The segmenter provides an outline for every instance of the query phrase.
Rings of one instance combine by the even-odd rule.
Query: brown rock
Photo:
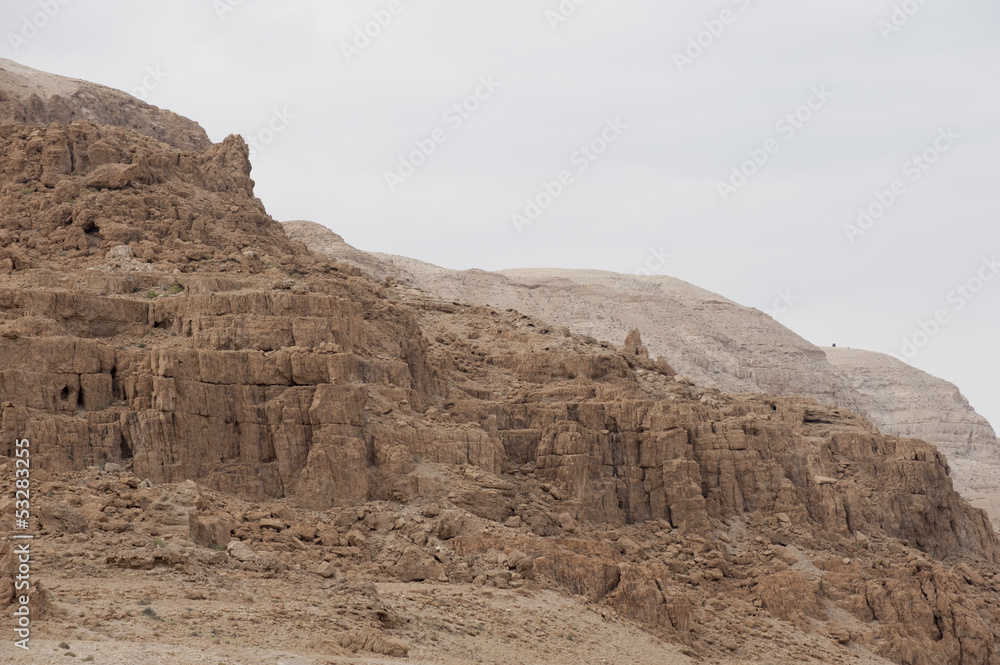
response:
[[[438,537],[443,540],[449,540],[462,534],[464,523],[464,517],[460,511],[449,510],[442,513],[437,522],[436,533]]]
[[[232,539],[233,521],[226,516],[218,516],[214,515],[202,516],[192,512],[190,516],[189,529],[189,536],[193,542],[204,547],[225,548]]]
[[[404,582],[411,582],[437,579],[443,572],[443,568],[440,563],[416,546],[408,546],[393,569],[395,576]]]
[[[70,507],[65,505],[43,502],[37,510],[39,521],[39,527],[53,534],[68,534],[85,533],[88,529],[87,521],[79,512]]]
[[[827,618],[819,597],[819,586],[817,582],[809,579],[797,571],[788,570],[765,577],[758,585],[757,592],[766,610],[775,618],[803,625],[806,618],[823,619]]]
[[[404,658],[408,655],[409,647],[400,640],[386,636],[380,632],[371,630],[353,632],[346,635],[341,639],[341,645],[352,653],[366,652],[379,654],[395,658]]]

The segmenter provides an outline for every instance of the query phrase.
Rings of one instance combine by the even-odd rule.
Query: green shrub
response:
[[[143,610],[141,614],[150,618],[160,621],[164,621],[162,617],[160,617],[152,608],[148,607]]]

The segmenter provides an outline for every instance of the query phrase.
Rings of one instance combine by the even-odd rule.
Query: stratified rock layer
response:
[[[829,361],[853,381],[853,388],[862,398],[862,411],[871,417],[885,433],[922,439],[935,445],[950,458],[994,461],[997,453],[996,435],[989,422],[973,410],[957,386],[921,371],[887,355],[867,351],[841,348],[826,348],[825,352]]]
[[[377,277],[419,289],[441,299],[515,309],[577,333],[604,340],[622,340],[631,329],[640,328],[651,356],[661,356],[679,373],[699,384],[728,392],[757,392],[811,396],[822,404],[842,407],[868,417],[882,432],[923,439],[937,445],[954,462],[955,479],[964,493],[974,487],[995,521],[1000,520],[1000,445],[989,423],[974,411],[955,386],[881,355],[843,349],[819,349],[765,314],[669,276],[636,276],[585,270],[524,269],[495,272],[449,270],[404,257],[364,252],[347,244],[339,235],[313,222],[296,221],[283,224],[291,237],[305,242],[312,250],[353,265]]]
[[[0,57],[0,123],[14,123],[46,127],[51,122],[67,125],[77,120],[84,120],[103,125],[112,125],[131,129],[183,150],[203,151],[210,147],[211,142],[204,130],[198,123],[171,112],[157,108],[121,91],[85,81],[63,77],[39,71]]]
[[[740,648],[716,614],[753,625],[760,611],[810,636],[822,635],[908,663],[997,664],[1000,548],[984,513],[971,507],[953,490],[944,457],[929,443],[882,434],[848,411],[797,396],[724,394],[677,375],[665,359],[653,360],[638,330],[619,349],[511,310],[457,304],[368,278],[348,265],[332,263],[287,238],[253,195],[246,145],[236,136],[200,152],[179,150],[129,130],[79,121],[69,125],[0,125],[0,452],[12,459],[16,437],[31,439],[33,479],[60,502],[38,513],[39,536],[111,534],[179,527],[191,549],[109,543],[102,566],[126,571],[226,566],[273,575],[291,575],[282,551],[307,562],[311,574],[336,581],[340,570],[404,582],[491,584],[503,588],[536,580],[600,604],[657,635],[710,653]],[[345,649],[402,656],[407,646],[384,633],[394,622],[373,589],[362,594],[380,622],[331,639]],[[12,547],[0,540],[0,568],[14,566]],[[282,506],[264,511],[238,505],[239,500]],[[0,606],[12,602],[12,588],[0,586]],[[189,480],[225,494],[211,498]]]

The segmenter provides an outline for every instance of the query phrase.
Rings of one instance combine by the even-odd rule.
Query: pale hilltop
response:
[[[53,122],[67,125],[77,120],[86,120],[99,125],[112,125],[134,130],[182,150],[204,151],[212,144],[205,131],[198,123],[170,111],[160,109],[121,91],[97,84],[39,71],[0,57],[0,123],[22,123],[28,125],[45,126]]]

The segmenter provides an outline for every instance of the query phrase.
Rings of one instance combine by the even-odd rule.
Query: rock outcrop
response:
[[[771,644],[770,625],[836,660],[871,651],[900,663],[999,664],[1000,544],[983,511],[971,507],[953,490],[945,457],[927,442],[884,434],[846,409],[795,395],[729,394],[677,373],[635,329],[621,349],[511,309],[461,304],[368,276],[352,266],[317,256],[287,236],[254,196],[246,146],[237,136],[199,152],[178,150],[129,129],[78,121],[68,125],[0,124],[0,259],[0,460],[2,496],[12,496],[15,438],[30,439],[39,546],[63,561],[77,544],[96,539],[82,571],[108,576],[165,571],[201,584],[232,574],[251,580],[323,581],[318,603],[338,614],[337,622],[299,611],[295,630],[315,631],[314,650],[403,656],[414,651],[400,636],[407,622],[386,604],[372,581],[560,592],[710,659],[794,648]],[[771,380],[806,381],[803,364],[771,372]],[[13,566],[10,544],[0,540],[0,566]],[[0,607],[12,603],[12,589],[0,586]],[[282,584],[275,601],[294,597]],[[108,613],[108,622],[136,618]]]
[[[955,479],[961,490],[989,510],[995,522],[1000,522],[1000,444],[988,422],[973,409],[953,385],[881,355],[843,349],[819,349],[766,315],[677,279],[665,276],[636,276],[584,270],[510,270],[491,273],[478,270],[452,271],[404,257],[364,252],[347,244],[340,236],[315,223],[298,221],[283,224],[291,237],[305,242],[312,250],[351,264],[381,280],[390,279],[445,300],[515,309],[577,333],[604,340],[623,340],[631,329],[640,329],[651,356],[661,356],[679,373],[698,384],[728,392],[757,392],[811,396],[822,404],[842,407],[868,417],[882,432],[918,438],[934,443],[952,460]]]
[[[919,438],[935,445],[951,459],[997,461],[997,437],[989,422],[973,410],[957,386],[912,367],[890,356],[867,351],[842,348],[825,348],[826,359],[852,381],[852,388],[862,398],[861,411],[878,423],[883,432],[899,436]]]
[[[0,123],[14,123],[37,126],[46,126],[52,122],[68,125],[80,119],[101,125],[111,125],[131,129],[182,150],[202,151],[210,148],[211,142],[205,131],[198,123],[171,112],[157,108],[121,91],[85,81],[63,77],[35,70],[10,60],[0,58]]]
[[[138,259],[187,272],[208,268],[220,273],[233,270],[251,271],[269,260],[291,266],[296,254],[305,255],[268,216],[253,194],[247,145],[238,137],[230,137],[200,153],[184,152],[124,129],[78,121],[69,126],[51,125],[43,129],[14,124],[0,125],[0,172],[4,176],[0,196],[0,240],[3,244],[0,268],[22,270],[40,259],[48,259],[50,268],[62,259],[84,259],[73,266],[98,268],[111,248],[127,244]]]

